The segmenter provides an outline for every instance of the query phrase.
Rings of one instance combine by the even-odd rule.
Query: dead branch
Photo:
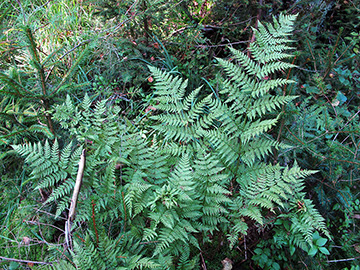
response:
[[[80,158],[79,166],[76,181],[74,188],[73,195],[71,201],[68,218],[65,224],[65,236],[67,247],[71,247],[69,248],[72,249],[71,228],[71,226],[75,216],[75,211],[79,193],[81,187],[83,176],[85,165],[86,158],[85,156],[86,150],[84,149]]]

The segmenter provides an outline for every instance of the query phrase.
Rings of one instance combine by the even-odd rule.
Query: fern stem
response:
[[[124,222],[124,226],[123,230],[125,233],[126,228],[127,216],[126,210],[126,206],[124,198],[124,192],[121,192],[123,201],[124,209],[124,216],[125,214]]]
[[[279,142],[280,142],[280,138],[284,127],[285,122],[284,117],[281,121],[280,127],[278,132],[276,141]],[[276,164],[278,157],[278,150],[276,149],[274,149],[273,154],[274,156],[274,160]],[[289,84],[285,84],[283,90],[283,96],[286,96],[287,94],[287,85]],[[289,79],[292,68],[289,68],[289,70],[286,79],[287,80]],[[285,113],[285,104],[283,104],[282,107],[282,112]],[[297,57],[298,56],[295,56],[292,62],[292,65],[294,65],[295,61]],[[290,95],[290,90],[289,93]]]
[[[316,58],[315,60],[315,58],[310,44],[309,40],[306,40],[308,47],[310,51],[312,57],[314,61],[314,69],[317,74]]]
[[[96,238],[96,247],[97,247],[99,242],[99,238],[97,229],[95,219],[95,207],[96,203],[95,205],[94,200],[92,200],[92,214],[93,224],[95,232]]]
[[[65,257],[67,261],[71,263],[75,268],[76,266],[76,264],[67,256],[66,255],[63,251],[60,251],[57,247],[56,250]]]
[[[328,76],[327,75],[332,69],[337,61],[337,60],[334,62],[332,62],[332,60],[334,56],[339,43],[340,38],[344,29],[344,28],[341,27],[339,30],[339,34],[338,35],[334,46],[332,51],[329,55],[328,60],[328,64],[323,76],[323,80],[324,79]],[[340,57],[337,59],[340,59],[341,55]]]
[[[287,126],[286,128],[291,135],[298,141],[303,145],[305,145],[305,143],[295,136],[288,128]]]

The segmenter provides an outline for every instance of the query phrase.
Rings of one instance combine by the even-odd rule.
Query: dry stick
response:
[[[352,261],[357,259],[360,258],[360,257],[356,257],[352,258],[344,259],[333,260],[329,260],[326,262],[331,263],[335,263],[339,262]]]
[[[200,254],[202,261],[202,268],[203,270],[207,270],[206,264],[202,254],[202,252],[200,252]]]
[[[79,166],[75,185],[72,198],[71,201],[68,218],[65,224],[65,236],[67,247],[71,247],[69,248],[72,249],[71,228],[71,226],[75,216],[75,213],[76,205],[78,197],[82,182],[85,165],[86,158],[85,156],[86,150],[84,149],[80,158]]]
[[[48,265],[52,265],[52,263],[50,262],[45,262],[35,261],[25,260],[10,258],[5,257],[1,256],[0,255],[0,259],[7,261],[11,261],[23,263],[30,263],[37,264]]]
[[[64,232],[63,230],[56,226],[51,224],[44,223],[27,220],[22,221],[28,224],[35,225],[40,225],[49,226],[54,228],[62,232]]]
[[[233,42],[225,44],[211,45],[196,45],[193,47],[198,48],[210,48],[221,47],[230,46],[243,43],[248,43],[251,41],[249,40],[245,41],[241,41]]]
[[[249,259],[247,257],[247,250],[246,239],[246,235],[244,235],[244,246],[245,256],[245,260]]]
[[[58,62],[59,61],[67,55],[73,51],[77,48],[83,45],[87,44],[92,41],[92,39],[88,39],[88,40],[83,41],[74,46],[74,47],[66,52],[61,56],[58,58]],[[46,76],[45,81],[47,81],[55,66],[56,65],[53,65]]]

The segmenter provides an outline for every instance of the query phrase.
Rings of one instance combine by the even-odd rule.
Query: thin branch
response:
[[[110,29],[105,29],[99,32],[100,34],[102,33],[106,33],[105,35],[97,38],[91,38],[83,41],[79,43],[72,48],[66,52],[61,56],[60,56],[58,60],[60,60],[73,51],[79,47],[89,43],[89,42],[93,41],[97,39],[102,40],[100,39],[105,39],[109,36],[115,32],[120,28],[126,23],[133,19],[136,15],[139,15],[136,13],[135,12],[132,16],[127,19],[126,19],[115,26],[108,28]],[[54,68],[54,66],[52,66],[46,77],[46,81],[48,79]],[[129,8],[126,12],[125,15],[126,15],[137,2],[136,0]],[[108,32],[113,31],[110,33]]]
[[[59,58],[58,60],[60,60],[66,56],[68,54],[73,51],[77,48],[83,45],[87,44],[94,39],[88,39],[86,40],[81,42],[76,45],[71,49],[69,50],[60,57]]]
[[[257,16],[253,16],[248,19],[237,23],[229,24],[225,25],[228,26],[226,27],[233,26],[246,23],[250,22],[252,19],[257,18]]]
[[[355,257],[353,258],[344,259],[332,260],[328,260],[327,263],[335,263],[339,262],[352,261],[357,259],[360,258],[360,257]]]
[[[46,213],[44,214],[51,216],[56,217],[56,215],[45,211],[38,208],[33,208],[37,211],[36,212]],[[66,220],[66,218],[60,217],[60,216],[56,218]]]
[[[18,3],[18,4],[21,10],[22,15],[24,20],[24,24],[26,24],[27,23],[24,10],[23,9],[21,2],[18,0],[15,1]]]
[[[12,258],[8,258],[6,257],[0,256],[0,259],[7,261],[11,261],[23,263],[41,264],[44,265],[52,265],[52,263],[50,262],[44,262],[36,261],[24,260]]]
[[[241,41],[224,44],[214,45],[196,45],[193,47],[198,48],[213,48],[220,47],[231,46],[237,44],[247,43],[250,41],[248,40],[246,41]]]
[[[24,221],[28,224],[36,225],[40,225],[49,226],[61,231],[64,232],[64,230],[63,230],[58,227],[51,224],[48,224],[35,221]]]
[[[202,252],[200,252],[200,254],[202,262],[202,268],[203,270],[207,270],[206,263],[203,257]]]
[[[340,130],[344,129],[360,112],[360,110],[358,110],[348,121],[341,129],[340,127]],[[338,132],[334,138],[331,144],[331,146],[336,139],[340,132]]]

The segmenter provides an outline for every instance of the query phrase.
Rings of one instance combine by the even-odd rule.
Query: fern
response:
[[[276,125],[281,115],[276,113],[277,109],[297,97],[291,96],[272,96],[271,91],[292,82],[291,80],[274,78],[276,73],[294,66],[280,60],[292,56],[286,52],[291,48],[288,44],[292,41],[288,39],[296,16],[281,16],[273,25],[259,25],[259,30],[255,30],[256,40],[250,47],[252,59],[245,54],[234,49],[230,49],[237,63],[217,59],[229,78],[221,84],[220,99],[213,99],[211,95],[204,98],[197,98],[199,89],[195,90],[185,97],[186,82],[155,68],[149,68],[159,83],[154,84],[157,91],[157,109],[164,112],[151,118],[159,123],[153,127],[164,137],[165,152],[176,155],[186,152],[198,166],[194,166],[196,176],[204,180],[204,170],[225,173],[220,176],[224,186],[212,185],[208,189],[198,186],[205,199],[201,201],[204,227],[211,232],[220,224],[232,223],[228,235],[231,246],[235,245],[240,234],[246,234],[248,227],[244,218],[250,218],[262,226],[264,218],[262,208],[275,212],[279,208],[286,213],[289,201],[294,203],[305,195],[301,192],[304,184],[303,178],[314,172],[302,171],[294,164],[293,168],[285,168],[278,165],[264,164],[263,162],[273,149],[289,147],[264,135]],[[329,236],[325,228],[324,221],[314,208],[310,206],[309,211],[309,226],[302,224],[302,229],[296,229],[307,242],[310,235],[316,228]],[[199,162],[194,152],[209,152],[207,158],[211,163]],[[228,192],[230,183],[235,183],[233,192]],[[269,112],[276,116],[269,117]],[[212,204],[208,203],[212,198]]]
[[[75,153],[71,158],[69,156],[73,151],[70,143],[60,154],[58,142],[56,140],[51,148],[47,140],[44,145],[39,143],[37,144],[15,145],[13,147],[16,152],[25,157],[25,162],[29,164],[32,169],[31,175],[31,179],[35,185],[35,189],[50,188],[59,183],[61,183],[68,179],[69,175],[72,173],[73,169],[72,165],[78,162],[78,157]],[[78,148],[75,152],[78,153],[82,148]]]
[[[270,133],[282,115],[276,111],[296,97],[275,96],[272,91],[292,82],[286,79],[276,78],[277,73],[293,66],[280,61],[289,56],[289,37],[296,16],[281,16],[271,25],[259,25],[259,30],[255,30],[256,41],[250,46],[252,58],[237,50],[231,49],[235,62],[217,59],[227,79],[220,80],[220,95],[215,98],[211,95],[202,95],[203,87],[187,92],[187,81],[154,67],[150,67],[155,83],[156,114],[151,117],[152,138],[145,137],[149,133],[137,129],[125,119],[120,118],[120,108],[112,106],[107,100],[94,101],[88,95],[77,106],[68,95],[65,103],[55,108],[54,118],[79,146],[75,148],[67,144],[61,150],[57,143],[31,144],[14,147],[32,167],[32,178],[39,188],[53,188],[49,201],[58,202],[57,215],[63,215],[73,186],[80,152],[85,147],[87,151],[87,159],[82,188],[73,229],[74,249],[69,251],[77,268],[156,269],[180,269],[195,268],[204,242],[210,242],[215,232],[231,250],[250,229],[265,229],[277,219],[290,222],[294,237],[289,240],[299,247],[305,250],[312,234],[317,230],[329,237],[323,219],[303,192],[304,178],[315,172],[300,169],[295,162],[290,166],[269,163],[271,150],[290,147],[273,139]]]
[[[224,174],[223,172],[225,168],[219,166],[219,161],[213,156],[206,154],[199,154],[198,159],[195,160],[194,169],[195,170],[194,177],[196,185],[197,196],[196,196],[201,206],[202,215],[201,220],[203,230],[212,232],[217,226],[219,224],[226,221],[225,215],[229,212],[226,208],[226,204],[231,202],[228,196],[231,192],[225,188],[228,181],[228,175]]]

